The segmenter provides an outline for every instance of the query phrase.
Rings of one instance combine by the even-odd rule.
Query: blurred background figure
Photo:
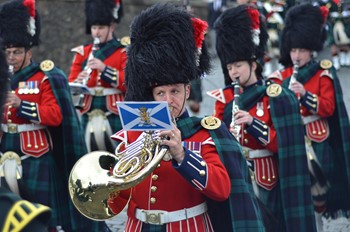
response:
[[[207,9],[207,13],[208,31],[209,42],[208,46],[209,54],[210,54],[212,58],[216,58],[217,55],[216,50],[216,34],[214,29],[214,24],[216,20],[221,14],[221,13],[227,9],[227,1],[229,0],[207,0],[208,4]]]
[[[128,43],[128,40],[119,40],[115,35],[115,26],[120,23],[123,15],[123,5],[121,0],[86,0],[85,5],[86,27],[86,33],[91,35],[93,41],[88,44],[76,47],[71,50],[75,54],[68,78],[72,89],[75,85],[82,87],[74,93],[75,105],[80,111],[82,127],[85,133],[85,139],[88,147],[88,151],[103,150],[113,152],[116,147],[116,143],[110,139],[113,131],[117,131],[121,129],[121,123],[116,102],[124,100],[125,91],[124,78],[124,70],[127,58],[125,47]]]

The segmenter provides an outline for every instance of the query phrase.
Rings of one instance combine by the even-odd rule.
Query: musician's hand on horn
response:
[[[306,93],[306,91],[303,85],[304,84],[299,83],[301,82],[296,81],[292,83],[291,82],[290,89],[298,96],[304,97]]]
[[[249,112],[241,110],[238,110],[235,114],[234,116],[235,120],[235,124],[244,124],[251,125],[253,121],[253,117],[249,114]]]
[[[96,58],[93,58],[89,60],[87,65],[88,65],[89,68],[99,70],[101,72],[105,70],[106,66],[102,61]]]
[[[184,149],[182,145],[181,134],[180,130],[176,127],[175,127],[171,130],[160,131],[160,137],[165,137],[169,139],[164,139],[161,144],[161,145],[165,145],[169,147],[169,151],[173,159],[174,159],[179,163],[181,163],[183,161],[185,154],[185,153]]]

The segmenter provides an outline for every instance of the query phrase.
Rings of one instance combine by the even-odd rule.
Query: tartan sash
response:
[[[214,141],[214,142],[220,158],[229,174],[231,181],[231,193],[228,200],[220,202],[209,199],[207,199],[208,211],[215,231],[243,231],[247,232],[252,231],[265,231],[260,210],[251,183],[247,165],[242,153],[241,147],[237,141],[227,129],[223,123],[218,129],[208,131]],[[189,137],[201,129],[203,129],[200,123],[201,119],[193,116],[178,120],[177,125],[181,132],[183,139]]]
[[[118,48],[123,47],[120,42],[116,39],[111,39],[113,40],[109,41],[99,48],[100,49],[94,52],[94,57],[103,61],[115,52]],[[83,70],[88,61],[88,59],[86,59],[82,64],[82,68]],[[92,50],[92,47],[91,48]]]

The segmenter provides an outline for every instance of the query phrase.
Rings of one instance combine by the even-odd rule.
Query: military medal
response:
[[[25,82],[19,82],[18,87],[18,94],[24,94]]]
[[[29,91],[28,90],[29,94],[33,94],[34,92],[34,82],[33,81],[29,81],[28,83]]]
[[[28,94],[29,92],[28,84],[25,82],[24,81],[23,90],[23,94]]]
[[[257,108],[256,114],[258,117],[262,117],[264,115],[264,111],[263,108],[264,110],[263,102],[258,102],[257,105],[256,109]]]
[[[38,82],[39,81],[35,81],[35,83],[34,92],[33,90],[34,94],[38,94],[39,93]]]

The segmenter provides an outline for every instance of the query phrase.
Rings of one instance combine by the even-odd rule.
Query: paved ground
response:
[[[201,111],[196,115],[200,116],[204,116],[212,114],[215,100],[205,94],[207,91],[223,87],[224,81],[222,74],[221,67],[219,64],[219,60],[215,58],[214,63],[214,68],[213,72],[204,79],[202,83],[203,91],[203,101],[201,104]],[[350,220],[344,218],[340,218],[336,220],[329,220],[323,219],[324,225],[324,232],[350,232]],[[342,85],[343,90],[344,98],[348,112],[350,112],[350,68],[341,68],[338,72],[339,77]],[[121,213],[112,219],[107,221],[108,224],[113,232],[119,232],[123,231],[125,221],[126,217],[126,212]],[[326,49],[319,54],[319,59],[330,58],[330,54],[328,49]]]

